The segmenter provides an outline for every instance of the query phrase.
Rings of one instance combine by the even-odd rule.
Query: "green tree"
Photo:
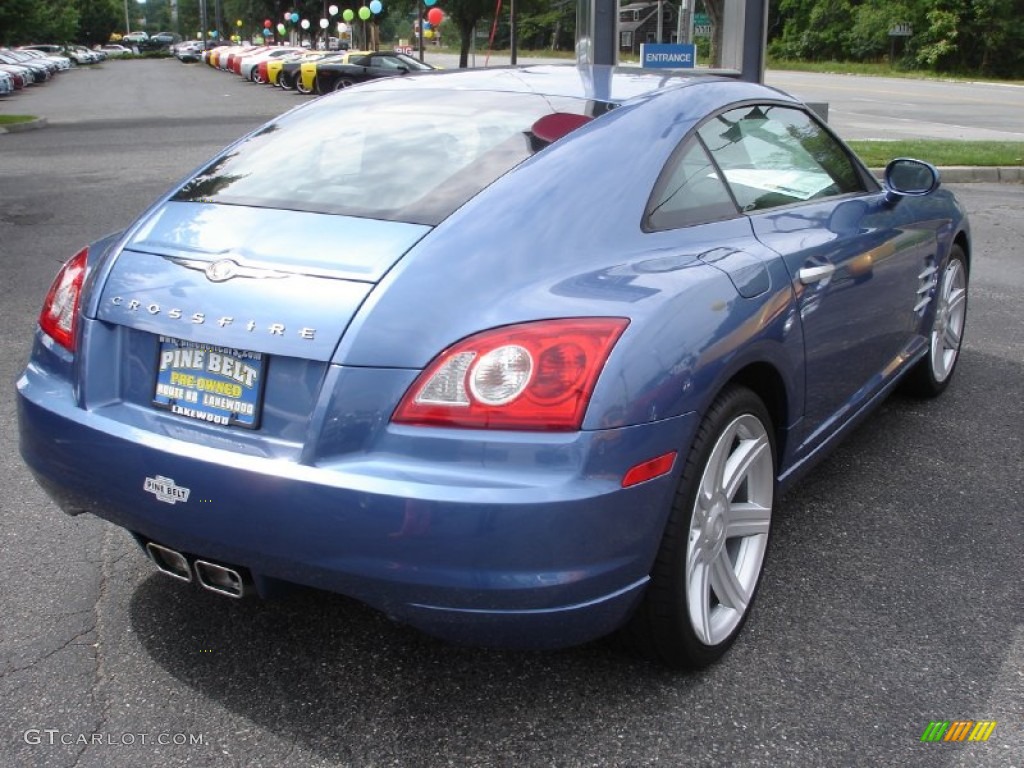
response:
[[[56,0],[39,0],[35,2],[16,2],[16,0],[0,0],[0,40],[5,45],[19,45],[35,43],[61,43],[78,41],[78,10],[75,4]]]
[[[459,68],[467,68],[469,53],[472,46],[472,39],[477,23],[484,18],[492,18],[496,5],[495,0],[445,0],[443,9],[457,27],[460,38],[460,51]]]
[[[88,46],[105,43],[109,40],[111,34],[122,27],[124,21],[122,6],[115,0],[77,0],[79,11],[77,41]]]
[[[856,60],[868,60],[881,58],[895,49],[895,41],[888,35],[895,25],[909,23],[913,25],[919,22],[916,9],[909,7],[907,3],[884,0],[870,0],[852,9],[853,24],[844,36],[845,55]]]

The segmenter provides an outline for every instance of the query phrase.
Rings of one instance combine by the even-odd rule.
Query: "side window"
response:
[[[757,105],[735,109],[717,116],[699,128],[698,133],[714,159],[742,210],[753,211],[833,196],[866,191],[862,178],[844,149],[809,116],[800,110],[776,105]]]
[[[700,142],[690,138],[672,157],[660,177],[653,192],[645,221],[645,228],[649,231],[669,230],[736,216],[737,208]]]

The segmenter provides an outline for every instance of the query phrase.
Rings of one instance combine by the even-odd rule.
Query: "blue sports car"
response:
[[[22,455],[38,480],[68,514],[95,514],[129,530],[162,573],[228,596],[267,595],[295,583],[344,593],[426,632],[460,643],[539,649],[577,644],[618,630],[664,664],[697,668],[719,659],[740,632],[758,589],[778,495],[899,384],[927,397],[941,394],[954,373],[965,325],[971,250],[967,216],[931,165],[907,158],[891,162],[881,183],[805,105],[775,89],[728,79],[570,65],[450,72],[369,82],[297,108],[241,139],[158,200],[129,228],[86,246],[63,267],[46,296],[28,365],[17,383]]]

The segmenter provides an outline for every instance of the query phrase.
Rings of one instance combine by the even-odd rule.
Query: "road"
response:
[[[331,594],[305,593],[288,602],[232,601],[182,585],[154,572],[125,533],[93,517],[64,517],[34,483],[18,458],[13,383],[27,356],[38,309],[58,263],[104,232],[123,227],[157,194],[234,137],[303,99],[174,61],[138,61],[73,72],[2,109],[46,112],[52,124],[43,130],[0,136],[0,567],[0,650],[0,765],[9,766],[474,766],[899,766],[1024,768],[1024,589],[1022,585],[1024,436],[1020,381],[1024,380],[1024,258],[1024,186],[954,185],[972,216],[975,238],[970,315],[958,378],[942,398],[929,403],[894,397],[782,502],[760,599],[741,639],[722,663],[700,674],[673,674],[603,642],[556,653],[492,652],[443,645]],[[919,738],[930,720],[997,720],[991,740],[977,744],[922,744]]]
[[[940,80],[925,80],[769,70],[765,76],[766,84],[784,90],[807,102],[829,104],[829,124],[845,139],[884,140],[927,138],[931,139],[1013,141],[1024,142],[1024,85]],[[458,56],[427,51],[426,62],[447,68],[458,67]],[[508,64],[508,55],[487,57],[482,53],[475,57],[477,66]],[[562,60],[518,57],[518,64],[566,62]]]

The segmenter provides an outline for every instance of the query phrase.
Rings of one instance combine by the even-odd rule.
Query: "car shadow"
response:
[[[491,733],[496,741],[521,732],[525,723],[551,723],[554,731],[582,706],[609,717],[621,707],[633,707],[671,678],[684,687],[698,684],[701,675],[689,677],[658,667],[607,639],[564,651],[520,652],[466,648],[447,644],[395,623],[359,603],[331,593],[299,589],[283,600],[233,600],[153,574],[134,592],[129,609],[132,629],[151,659],[184,684],[279,736],[327,758],[337,759],[344,745],[372,737],[387,740],[395,754],[407,754],[431,743]]]
[[[516,652],[456,647],[396,624],[347,597],[300,589],[283,601],[232,600],[152,574],[134,591],[130,605],[130,627],[152,660],[183,684],[293,744],[328,759],[430,754],[471,756],[485,749],[551,757],[552,764],[599,744],[604,751],[641,735],[615,731],[665,712],[689,726],[672,738],[686,742],[710,722],[783,721],[812,702],[823,713],[844,708],[852,701],[872,701],[872,708],[847,713],[857,724],[831,746],[840,754],[856,754],[860,732],[878,722],[923,723],[937,711],[971,710],[997,669],[1016,615],[1001,610],[1020,592],[1009,572],[1015,555],[1009,519],[988,527],[976,524],[978,487],[999,497],[991,482],[1015,483],[996,466],[975,468],[990,478],[963,491],[962,456],[983,455],[1003,433],[1020,435],[1021,415],[1006,409],[1024,365],[966,349],[956,379],[942,398],[926,402],[894,394],[812,473],[781,500],[761,596],[739,641],[722,662],[699,674],[662,669],[607,639],[564,651]],[[945,674],[949,689],[936,695],[932,675],[913,672],[921,658]],[[907,689],[897,698],[883,693],[894,679]],[[974,589],[985,589],[986,603],[976,602]],[[816,734],[827,719],[807,723]],[[971,563],[969,575],[955,565]]]

